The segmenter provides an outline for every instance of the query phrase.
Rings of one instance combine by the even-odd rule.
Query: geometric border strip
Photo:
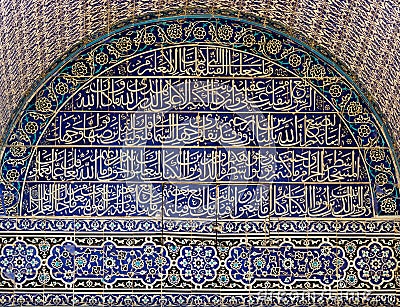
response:
[[[365,236],[387,235],[394,236],[400,235],[400,221],[382,220],[344,220],[340,219],[334,220],[316,220],[318,221],[300,219],[276,220],[268,219],[255,221],[247,220],[215,221],[204,219],[189,219],[185,220],[163,219],[104,218],[102,219],[81,217],[83,218],[4,218],[0,219],[0,232],[3,232],[3,236],[15,235],[18,233],[26,233],[39,231],[53,233],[73,234],[102,233],[113,234],[117,235],[120,233],[145,233],[149,234],[154,233],[165,232],[214,234],[218,231],[218,234],[247,234],[282,233],[303,234],[307,233],[320,234],[332,234],[336,236],[347,236],[347,234],[359,234]]]

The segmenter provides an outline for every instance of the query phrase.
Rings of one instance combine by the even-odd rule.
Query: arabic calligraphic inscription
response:
[[[0,184],[3,215],[0,220],[1,241],[0,264],[0,300],[10,306],[17,302],[19,306],[180,306],[199,305],[222,306],[267,306],[275,304],[308,304],[316,296],[325,307],[339,292],[347,293],[346,303],[363,299],[366,304],[395,304],[400,279],[397,275],[400,247],[396,234],[398,225],[395,218],[399,211],[398,169],[389,138],[370,104],[340,69],[323,56],[284,34],[256,23],[222,17],[184,16],[137,23],[109,34],[83,47],[64,60],[24,102],[10,127],[1,156],[2,177]]]

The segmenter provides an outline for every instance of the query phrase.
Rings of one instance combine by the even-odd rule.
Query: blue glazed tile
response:
[[[186,16],[129,25],[81,49],[42,84],[42,88],[26,100],[4,143],[0,187],[3,216],[0,220],[0,272],[1,278],[0,305],[9,306],[294,306],[356,305],[360,302],[337,292],[371,291],[366,302],[372,306],[397,304],[399,281],[396,270],[400,260],[396,215],[399,207],[398,172],[390,141],[373,109],[341,71],[319,54],[275,30],[241,20],[203,16]]]

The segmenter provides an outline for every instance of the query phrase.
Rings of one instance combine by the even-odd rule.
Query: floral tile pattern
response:
[[[390,139],[374,109],[342,71],[329,60],[296,40],[274,29],[244,20],[203,15],[168,18],[137,23],[115,31],[79,49],[57,67],[32,96],[23,103],[1,154],[1,198],[0,303],[5,306],[221,306],[325,305],[340,302],[344,304],[389,305],[398,303],[399,227],[396,217],[400,207],[398,166]]]

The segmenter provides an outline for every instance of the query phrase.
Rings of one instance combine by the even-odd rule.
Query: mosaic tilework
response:
[[[327,54],[358,82],[364,93],[370,94],[386,123],[390,134],[399,144],[400,132],[397,122],[400,112],[398,81],[400,77],[400,43],[398,27],[400,15],[400,7],[397,0],[353,0],[349,1],[337,0],[259,0],[255,1],[241,0],[194,0],[190,1],[168,0],[159,1],[137,0],[110,0],[106,1],[92,0],[66,0],[58,2],[46,2],[27,0],[16,1],[4,0],[0,5],[0,56],[2,63],[0,78],[0,124],[1,132],[8,130],[8,123],[23,96],[41,80],[55,61],[59,61],[69,54],[68,50],[75,49],[81,43],[88,42],[113,29],[122,22],[133,22],[149,18],[190,14],[228,15],[234,17],[257,19],[261,23],[270,24],[304,41]]]
[[[0,221],[2,236],[0,259],[0,291],[4,305],[77,306],[88,304],[105,306],[258,305],[289,304],[308,305],[315,301],[322,305],[341,299],[346,304],[393,304],[397,302],[396,289],[400,284],[397,274],[400,248],[395,217],[399,211],[398,168],[391,143],[373,109],[341,71],[327,59],[286,35],[255,23],[223,17],[187,16],[145,22],[125,27],[85,46],[60,65],[26,102],[15,121],[2,154],[2,179],[0,183],[3,217]]]

